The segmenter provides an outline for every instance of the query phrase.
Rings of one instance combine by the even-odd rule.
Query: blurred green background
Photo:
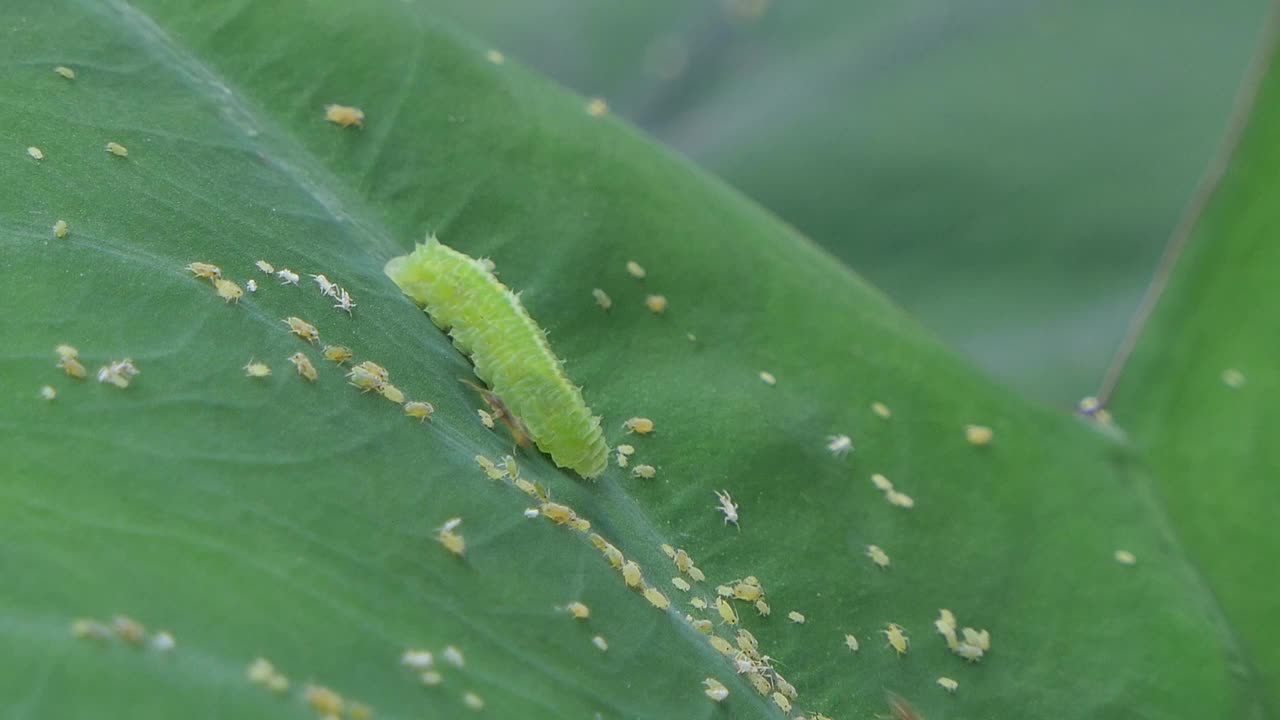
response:
[[[603,97],[616,112],[746,193],[824,246],[982,367],[1012,386],[1064,406],[1095,391],[1166,240],[1225,131],[1238,85],[1255,50],[1268,3],[1263,0],[1190,1],[884,0],[803,1],[799,0],[429,0],[449,22],[584,94]]]

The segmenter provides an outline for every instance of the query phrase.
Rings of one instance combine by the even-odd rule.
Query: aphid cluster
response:
[[[938,618],[934,623],[935,630],[943,636],[949,649],[956,655],[970,662],[978,662],[990,648],[990,634],[986,629],[979,630],[969,627],[960,628],[957,636],[957,621],[953,613],[947,609],[940,609]]]
[[[171,633],[163,630],[151,635],[142,623],[126,615],[116,615],[107,623],[87,618],[77,618],[71,623],[70,632],[74,638],[98,641],[108,641],[114,638],[136,647],[146,647],[161,653],[172,651],[176,646],[176,641]]]

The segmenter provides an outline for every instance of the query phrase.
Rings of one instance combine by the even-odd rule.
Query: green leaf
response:
[[[1280,397],[1275,319],[1280,313],[1275,274],[1280,252],[1273,238],[1280,213],[1274,205],[1274,192],[1280,157],[1274,138],[1280,123],[1280,80],[1274,48],[1275,24],[1268,29],[1272,39],[1259,72],[1265,73],[1243,136],[1232,154],[1230,165],[1182,251],[1172,253],[1158,280],[1166,286],[1117,387],[1112,404],[1140,450],[1147,455],[1158,498],[1179,533],[1180,540],[1220,602],[1237,651],[1233,670],[1250,678],[1259,717],[1275,713],[1280,704],[1280,637],[1272,575],[1280,544],[1273,517],[1280,498],[1275,479],[1280,453],[1273,440]]]
[[[465,691],[479,694],[490,717],[779,717],[683,617],[689,609],[660,543],[687,549],[708,577],[694,592],[710,600],[715,584],[755,574],[774,612],[762,619],[741,604],[742,621],[799,691],[797,708],[846,719],[886,711],[886,691],[904,696],[927,717],[1226,717],[1246,691],[1224,662],[1229,647],[1208,601],[1143,494],[1114,462],[1124,448],[1082,421],[1021,401],[958,361],[870,287],[742,197],[515,65],[486,62],[485,49],[438,27],[422,8],[398,2],[28,2],[5,5],[0,121],[7,192],[0,196],[5,351],[0,355],[1,562],[7,583],[0,604],[0,697],[21,717],[313,717],[298,692],[320,682],[390,718],[463,716]],[[473,458],[510,452],[510,437],[479,424],[469,362],[381,272],[431,230],[474,257],[493,257],[503,282],[517,290],[616,443],[629,442],[659,474],[646,482],[613,467],[595,484],[558,471],[543,455],[520,452],[521,471],[590,521],[677,604],[661,613],[630,589],[581,533],[522,515],[531,498],[483,475]],[[360,393],[280,320],[295,315],[315,324],[321,336],[383,365],[408,397],[434,403],[434,420],[420,424],[378,395]],[[72,619],[119,613],[175,634],[170,652],[70,637]],[[990,655],[973,666],[952,655],[930,625],[942,606],[993,635]],[[58,343],[75,344],[88,368],[131,356],[141,372],[127,389],[67,377],[53,365]],[[443,666],[444,684],[428,689],[398,661],[406,648],[461,648],[466,667]],[[255,278],[261,288],[230,305],[183,268],[192,261],[214,262],[236,283]],[[282,697],[250,684],[245,667],[265,656],[294,683]],[[350,318],[317,291],[307,274],[322,272],[357,299]],[[466,558],[451,557],[434,539],[435,528],[461,517]],[[326,103],[357,104],[367,115],[362,130],[324,122]],[[916,500],[911,511],[889,505],[868,478],[879,471]],[[303,275],[302,287],[282,286],[253,268],[260,258]],[[906,627],[912,650],[899,658],[877,634],[891,621]],[[302,350],[320,367],[317,383],[297,378],[285,358]],[[728,491],[740,506],[740,531],[714,510],[716,489]],[[730,687],[726,708],[712,705],[700,685],[710,675]],[[962,428],[976,422],[995,429],[990,447],[968,445]],[[620,426],[632,415],[655,420],[652,436],[627,436]],[[845,433],[857,449],[844,459],[826,452],[827,436]],[[240,369],[251,357],[269,362],[275,374],[254,380]],[[870,543],[885,548],[893,565],[880,570],[863,555]],[[593,609],[584,623],[557,609],[576,599]],[[1131,569],[1110,560],[1121,545],[1143,559]],[[655,291],[671,301],[660,317],[642,304]],[[596,286],[615,299],[608,313],[592,302]],[[961,683],[954,697],[933,684],[944,674]],[[642,283],[623,270],[629,259],[648,268]],[[110,140],[130,149],[127,159],[103,151]],[[74,67],[74,82],[50,72],[55,64]],[[65,240],[49,230],[58,218],[70,223]],[[863,641],[856,655],[843,646],[846,632]]]
[[[1270,3],[1264,0],[1217,3],[1171,0],[1156,13],[1142,3],[872,2],[675,2],[601,3],[594,0],[432,0],[445,16],[573,88],[604,97],[625,116],[783,217],[879,286],[913,315],[985,369],[1021,390],[1065,407],[1094,391],[1168,236],[1216,147]],[[751,22],[720,8],[767,5],[764,15]]]

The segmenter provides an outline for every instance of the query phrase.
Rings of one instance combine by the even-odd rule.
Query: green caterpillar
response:
[[[409,255],[392,258],[383,270],[408,297],[423,307],[436,325],[448,331],[456,348],[471,358],[476,374],[527,428],[534,442],[560,467],[569,468],[588,479],[600,476],[607,464],[609,448],[604,441],[599,416],[593,416],[580,391],[564,373],[561,363],[547,343],[545,332],[529,315],[517,297],[493,275],[491,263],[462,254],[430,236]]]

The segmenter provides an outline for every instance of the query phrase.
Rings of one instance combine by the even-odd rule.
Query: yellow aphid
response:
[[[351,349],[345,346],[337,345],[325,345],[322,352],[326,359],[338,364],[343,364],[353,358],[353,353]]]
[[[721,702],[727,698],[729,694],[727,687],[714,678],[708,677],[703,682],[706,688],[704,694],[717,703]]]
[[[1128,550],[1119,549],[1114,552],[1114,559],[1119,563],[1126,566],[1132,566],[1136,564],[1137,560],[1136,556]]]
[[[791,711],[792,706],[790,701],[783,693],[774,691],[771,696],[772,701],[785,713]]]
[[[319,338],[318,330],[312,325],[304,320],[295,316],[291,316],[281,321],[288,325],[292,333],[305,340],[311,343],[315,343]]]
[[[645,479],[651,479],[656,476],[656,469],[652,465],[644,464],[635,466],[632,470],[632,476]]]
[[[349,384],[358,388],[363,392],[376,391],[386,382],[361,365],[353,367],[346,375]]]
[[[701,610],[705,610],[709,607],[705,599],[701,597],[695,596],[690,601],[690,605],[697,609]]]
[[[686,615],[686,619],[695,630],[704,634],[709,635],[713,632],[713,626],[710,620],[702,619],[696,619]]]
[[[746,676],[753,687],[761,696],[768,697],[773,688],[770,682],[759,673],[755,672],[750,672]]]
[[[603,554],[607,560],[614,569],[619,569],[623,567],[625,559],[621,552],[614,545],[608,545],[602,550]]]
[[[489,429],[494,429],[495,425],[494,417],[489,413],[482,409],[477,409],[478,416],[483,426]]]
[[[770,616],[771,608],[763,598],[758,600],[753,604],[758,614],[762,617]]]
[[[78,358],[79,354],[78,349],[67,344],[62,344],[55,347],[55,353],[62,359],[73,359]]]
[[[412,417],[417,419],[421,422],[431,419],[434,409],[430,403],[422,401],[410,401],[403,404],[403,411],[406,416]]]
[[[395,386],[389,383],[384,383],[377,389],[378,393],[388,400],[399,405],[404,405],[406,402],[406,398],[402,391]]]
[[[45,385],[40,388],[39,393],[42,399],[49,401],[56,399],[57,395],[56,389],[49,385]]]
[[[638,279],[642,279],[646,277],[646,270],[638,263],[633,260],[627,260],[625,267],[627,272],[633,277]]]
[[[79,379],[86,377],[87,372],[84,366],[74,357],[62,357],[55,366],[62,368],[68,376]]]
[[[884,495],[890,504],[906,509],[910,509],[914,507],[914,500],[908,495],[895,490],[890,490]]]
[[[53,70],[55,73],[68,80],[74,80],[76,77],[76,73],[72,68],[65,66],[56,66]]]
[[[733,587],[726,585],[716,585],[716,592],[718,596],[726,598],[733,598]]]
[[[570,603],[566,606],[566,610],[570,613],[573,618],[578,619],[587,619],[590,614],[590,610],[588,606],[580,602],[575,601]]]
[[[716,597],[716,604],[717,610],[725,624],[737,625],[739,621],[738,613],[730,603],[722,597]]]
[[[806,621],[806,617],[801,613],[797,611],[793,610],[788,613],[788,619],[797,624],[804,624]]]
[[[106,625],[94,620],[83,618],[78,618],[72,622],[71,629],[72,636],[78,639],[106,640],[111,636],[111,630]]]
[[[298,375],[312,382],[316,381],[318,377],[318,372],[310,360],[304,353],[299,352],[289,356],[288,361],[292,363],[297,370]]]
[[[39,161],[43,160],[45,156],[41,149],[34,146],[29,146],[26,151],[29,156],[35,160]]]
[[[601,636],[598,635],[592,638],[592,642],[597,648],[603,652],[608,650],[608,644],[606,640]]]
[[[340,716],[345,706],[345,701],[338,693],[324,686],[308,685],[303,694],[304,699],[310,707],[322,716]]]
[[[869,477],[877,489],[887,493],[888,492],[893,491],[894,488],[891,482],[883,474],[874,474]]]
[[[1244,386],[1246,382],[1245,376],[1240,370],[1233,368],[1227,368],[1221,372],[1221,379],[1224,384],[1233,389],[1238,389]]]
[[[389,381],[389,372],[383,367],[375,362],[366,360],[360,363],[356,366],[369,373],[383,382]]]
[[[793,700],[797,699],[798,695],[796,688],[787,681],[779,674],[775,671],[773,674],[775,683],[779,690],[781,692],[790,699]]]
[[[668,299],[663,295],[655,294],[647,295],[644,302],[647,308],[654,314],[660,314],[664,313],[668,306]]]
[[[740,581],[733,585],[733,595],[736,599],[748,602],[753,602],[763,596],[764,592],[762,587],[754,577],[751,577],[746,580]]]
[[[890,566],[890,559],[883,549],[876,545],[869,545],[865,554],[878,566],[882,568],[886,568]]]
[[[693,560],[684,549],[679,549],[674,551],[671,557],[678,570],[683,573],[687,573],[693,566]]]
[[[705,581],[705,576],[701,570],[695,566],[690,566],[687,573],[694,581],[699,582]]]
[[[192,273],[195,277],[203,279],[215,279],[222,277],[222,270],[217,266],[209,263],[199,262],[193,262],[186,266],[187,270]]]
[[[62,239],[68,235],[69,229],[68,223],[64,220],[60,219],[55,222],[52,228],[55,237]]]
[[[884,419],[890,418],[892,414],[890,408],[882,402],[874,402],[871,406],[872,411],[878,416]]]
[[[580,532],[588,532],[591,528],[591,522],[585,518],[575,516],[574,518],[570,520],[567,524],[573,529]]]
[[[371,720],[373,716],[373,712],[371,708],[361,703],[353,702],[348,709],[348,717],[352,720]]]
[[[124,146],[118,143],[111,141],[106,144],[105,149],[108,153],[118,157],[128,157],[128,149]]]
[[[122,639],[132,644],[137,645],[142,643],[146,636],[146,629],[141,623],[125,615],[118,615],[112,618],[112,629],[115,634]]]
[[[476,455],[474,459],[477,463],[490,479],[496,480],[500,479],[506,475],[506,471],[500,468],[490,459],[482,455]]]
[[[223,278],[218,278],[213,281],[217,295],[222,298],[227,302],[237,302],[243,296],[244,292],[242,288],[234,282]]]
[[[665,610],[669,608],[670,604],[669,599],[661,592],[655,588],[649,587],[644,590],[643,595],[653,606],[661,610]]]
[[[993,432],[991,428],[979,425],[965,425],[965,434],[966,440],[969,444],[977,446],[985,446],[991,443],[993,436]]]
[[[749,656],[755,658],[760,656],[758,652],[759,646],[757,640],[752,633],[744,629],[740,629],[737,634],[736,639],[739,648]]]
[[[460,533],[455,533],[454,530],[461,522],[461,518],[453,518],[437,531],[436,538],[445,548],[449,552],[460,557],[465,554],[465,541],[463,537]]]
[[[486,52],[486,59],[490,62],[496,65],[502,65],[505,61],[505,57],[503,53],[495,49],[491,49]]]
[[[501,461],[504,469],[508,476],[515,478],[520,476],[519,468],[515,459],[512,455],[504,455]]]
[[[946,690],[953,693],[958,689],[958,682],[951,678],[943,676],[936,679],[937,685]]]
[[[272,264],[264,260],[259,260],[255,262],[255,266],[262,272],[269,275],[275,273],[275,269]]]
[[[243,368],[244,372],[247,377],[260,378],[271,376],[271,370],[269,366],[262,362],[251,359]]]
[[[573,510],[569,507],[562,504],[551,502],[544,502],[540,508],[541,513],[549,519],[558,524],[564,524],[569,522],[576,516]]]
[[[680,590],[686,592],[690,591],[691,587],[690,583],[679,577],[675,577],[671,579],[672,584]]]
[[[363,122],[365,117],[364,113],[361,109],[356,107],[337,104],[329,104],[325,106],[325,119],[330,122],[337,124],[344,128],[352,126],[363,127]]]
[[[892,647],[899,655],[905,654],[908,650],[909,640],[900,626],[894,623],[889,623],[883,631],[888,641],[888,645]]]
[[[537,485],[523,478],[518,478],[513,480],[514,485],[528,496],[542,500],[547,496]]]
[[[853,445],[850,437],[842,434],[828,437],[827,449],[834,457],[843,457],[853,450]]]
[[[597,305],[606,311],[610,309],[612,305],[612,301],[609,295],[603,290],[599,288],[594,288],[592,291],[593,296]]]
[[[732,656],[737,652],[734,646],[726,640],[718,636],[712,635],[708,637],[708,642],[719,652],[728,656]]]
[[[476,693],[468,691],[464,694],[463,699],[464,704],[470,709],[475,710],[481,710],[484,708],[485,704],[484,700]]]
[[[642,417],[633,417],[624,422],[623,427],[629,432],[639,434],[650,434],[655,428],[654,422],[650,419]]]
[[[281,674],[277,673],[269,677],[266,681],[265,685],[268,689],[277,694],[281,694],[287,691],[290,684],[288,678]]]
[[[419,679],[422,684],[429,687],[434,687],[443,683],[443,677],[440,672],[433,670],[429,670],[421,673]]]
[[[246,673],[249,680],[256,684],[264,684],[273,676],[277,674],[275,668],[269,661],[264,658],[256,658],[248,667]]]
[[[619,468],[626,468],[629,463],[628,457],[625,455],[617,452],[616,457],[616,463]]]
[[[612,547],[610,543],[597,533],[591,533],[588,538],[589,542],[597,549],[602,551],[609,547]]]
[[[664,543],[660,545],[660,549],[669,559],[674,559],[676,551],[674,547],[669,544]]]
[[[591,98],[586,105],[586,109],[589,114],[594,117],[598,117],[602,116],[608,112],[608,106],[605,100],[598,98]]]
[[[621,571],[625,584],[633,589],[640,588],[643,584],[643,579],[641,570],[637,563],[633,561],[627,560],[621,565]]]
[[[858,652],[860,646],[856,637],[852,634],[846,634],[844,637],[844,641],[846,645],[851,652]]]
[[[990,649],[990,633],[985,629],[979,631],[975,631],[971,628],[964,628],[964,634],[965,638],[968,643],[976,646],[985,652]]]
[[[776,385],[777,380],[773,374],[766,371],[760,371],[759,374],[760,379],[766,384],[772,386]]]

